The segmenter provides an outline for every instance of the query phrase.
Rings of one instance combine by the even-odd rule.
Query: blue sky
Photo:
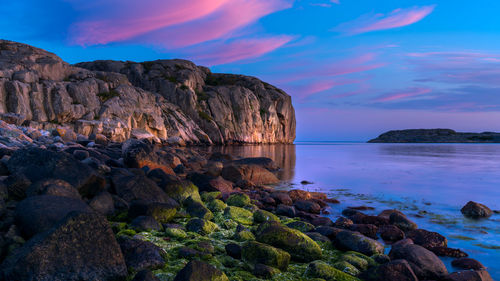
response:
[[[314,1],[292,0],[77,0],[31,1],[25,0],[4,2],[0,8],[0,38],[28,43],[54,52],[70,63],[100,59],[145,61],[166,58],[184,58],[209,67],[215,72],[239,73],[256,76],[283,89],[292,95],[298,121],[297,140],[366,140],[390,129],[446,127],[466,131],[500,131],[500,51],[496,46],[500,46],[500,2],[449,0],[431,1],[379,0],[318,0]]]

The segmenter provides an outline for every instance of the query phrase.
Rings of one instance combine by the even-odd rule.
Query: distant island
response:
[[[409,129],[405,130],[392,130],[384,133],[374,139],[367,141],[370,143],[500,143],[500,133],[490,132],[475,133],[459,132],[449,129]]]

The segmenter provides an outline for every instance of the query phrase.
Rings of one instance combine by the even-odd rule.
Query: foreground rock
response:
[[[229,281],[226,275],[221,271],[211,265],[201,261],[194,260],[189,262],[175,277],[174,281]]]
[[[105,218],[92,213],[72,213],[63,221],[47,231],[35,236],[4,261],[0,266],[2,277],[6,280],[44,280],[49,281],[78,280],[114,280],[127,277],[127,268],[119,246]]]
[[[482,204],[471,201],[469,201],[461,210],[462,214],[467,217],[476,219],[479,218],[483,218],[490,217],[493,213],[493,211],[486,206]]]
[[[407,245],[399,246],[394,246],[389,254],[392,259],[405,259],[410,265],[415,274],[418,278],[423,280],[436,279],[440,279],[445,277],[448,273],[447,269],[443,263],[435,254],[428,250],[418,245],[412,244]]]

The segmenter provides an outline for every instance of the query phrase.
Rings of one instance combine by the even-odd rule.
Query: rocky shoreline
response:
[[[37,130],[0,121],[0,216],[0,250],[1,256],[0,275],[5,280],[301,280],[492,280],[484,267],[459,249],[448,248],[446,237],[420,228],[399,210],[386,210],[377,215],[364,215],[362,207],[346,208],[335,222],[325,216],[327,207],[335,208],[337,200],[321,193],[298,190],[276,190],[272,186],[280,181],[276,175],[280,168],[270,158],[238,158],[224,153],[207,153],[196,147],[154,144],[151,140],[130,139],[120,144],[98,135],[89,138],[59,130]],[[470,203],[461,211],[468,217],[490,216],[492,211],[479,204]],[[439,256],[454,258],[452,264],[460,271],[449,273]]]
[[[475,133],[456,132],[456,131],[449,129],[409,129],[407,130],[395,130],[386,132],[374,139],[367,142],[372,143],[500,143],[500,133],[491,132]]]

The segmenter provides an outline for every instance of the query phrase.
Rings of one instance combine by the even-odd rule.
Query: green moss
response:
[[[214,216],[212,212],[205,206],[201,200],[199,201],[195,200],[191,197],[190,197],[183,201],[187,211],[191,217],[196,217],[201,218],[206,220],[210,220],[214,218]]]
[[[249,230],[245,230],[243,231],[237,232],[234,237],[235,240],[240,241],[254,241],[255,239],[255,237],[252,232],[248,231]]]
[[[166,228],[165,231],[165,235],[168,237],[170,237],[178,239],[183,239],[187,237],[187,235],[185,231],[181,229],[177,228]]]
[[[198,187],[189,181],[183,181],[181,182],[176,182],[169,184],[165,186],[164,190],[167,195],[181,204],[189,197],[197,201],[202,201],[199,192]]]
[[[227,206],[223,201],[216,199],[210,201],[205,205],[213,212],[220,212],[224,211]]]
[[[110,217],[109,219],[110,221],[119,222],[126,222],[128,218],[128,210],[127,210],[120,212],[115,215]]]
[[[250,200],[249,196],[243,193],[237,193],[230,195],[226,201],[226,203],[230,206],[243,207],[250,204]]]
[[[192,219],[186,224],[186,228],[188,231],[198,233],[202,235],[210,234],[218,229],[218,226],[214,223],[210,221],[202,219],[196,218],[198,219]]]
[[[275,215],[270,212],[263,210],[257,210],[257,211],[253,213],[253,216],[254,222],[259,223],[265,222],[268,221],[273,221],[280,222],[280,219]]]
[[[335,268],[350,275],[356,276],[360,274],[360,269],[359,271],[356,267],[349,263],[345,261],[339,261],[341,262],[334,263],[333,266]]]
[[[150,207],[149,213],[148,215],[152,216],[157,222],[162,223],[166,223],[171,221],[176,215],[177,211],[175,207],[167,206],[160,204],[153,206]]]
[[[305,233],[306,232],[310,232],[314,230],[315,228],[312,224],[302,221],[297,221],[293,222],[286,224],[286,226],[300,231]]]
[[[210,200],[216,199],[221,197],[221,192],[219,191],[215,191],[213,192],[202,192],[201,195],[201,199],[205,202],[212,201]]]
[[[117,234],[117,236],[133,236],[137,234],[136,231],[135,231],[131,229],[126,229],[119,231]]]
[[[370,267],[378,265],[372,258],[365,255],[361,253],[353,251],[347,251],[344,256],[353,256],[359,258],[363,260],[367,263],[367,267]],[[352,264],[356,266],[355,264],[349,261]]]
[[[253,223],[253,213],[245,209],[233,206],[230,206],[226,208],[224,212],[224,216],[229,219],[231,219],[239,223],[246,225],[252,225]]]
[[[105,102],[115,97],[121,96],[120,95],[117,91],[113,90],[111,90],[108,92],[98,93],[97,95],[102,102]]]
[[[281,270],[286,271],[288,267],[291,257],[289,253],[280,249],[261,243],[253,241],[245,243],[242,247],[242,256],[243,260],[253,265],[259,263],[270,266],[275,267]]]
[[[320,261],[314,261],[309,264],[306,271],[306,276],[314,278],[321,278],[330,281],[330,280],[341,281],[358,281],[359,279],[341,271],[331,266],[324,262]]]

